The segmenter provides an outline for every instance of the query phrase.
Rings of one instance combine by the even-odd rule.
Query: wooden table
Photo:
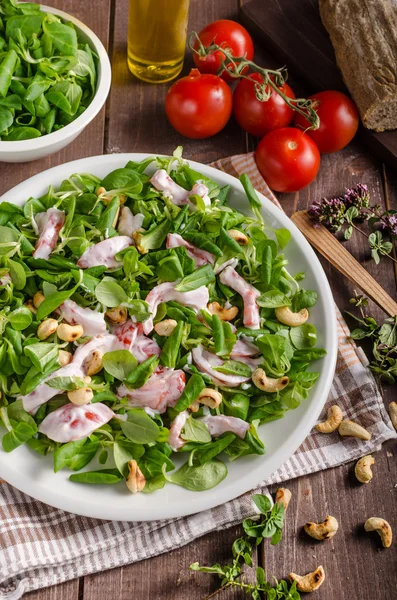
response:
[[[385,444],[376,457],[374,480],[366,487],[355,482],[352,464],[292,481],[288,486],[294,494],[288,511],[283,542],[275,548],[266,543],[258,549],[257,560],[271,577],[284,578],[292,568],[297,572],[306,572],[322,563],[327,571],[327,580],[315,596],[320,600],[391,600],[396,597],[396,541],[390,550],[382,550],[376,537],[363,534],[362,522],[369,516],[382,516],[389,520],[397,536],[397,507],[396,442]],[[98,0],[94,2],[75,0],[51,0],[51,4],[78,17],[96,32],[109,50],[113,71],[112,89],[105,109],[75,142],[59,153],[41,161],[20,165],[0,164],[0,194],[39,171],[81,157],[105,153],[130,152],[170,153],[181,143],[186,157],[207,163],[228,155],[254,150],[255,141],[245,134],[232,119],[220,134],[211,139],[200,141],[184,139],[169,126],[164,113],[164,99],[169,85],[154,86],[138,82],[129,74],[126,63],[126,48],[128,0]],[[197,560],[204,564],[229,561],[232,541],[240,534],[239,527],[211,534],[182,549],[139,563],[86,577],[28,595],[29,600],[183,600],[198,600],[211,593],[219,583],[208,575],[189,573],[189,564]],[[319,197],[339,194],[346,187],[362,182],[367,183],[374,201],[397,208],[397,179],[356,142],[340,153],[323,157],[321,169],[316,181],[300,193],[279,196],[288,215],[305,208]],[[191,0],[190,29],[200,30],[205,24],[220,18],[237,19],[239,0]],[[391,262],[384,259],[378,268],[369,259],[364,240],[354,237],[347,247],[396,299],[396,273]],[[302,534],[302,526],[308,520],[322,520],[329,513],[340,519],[341,531],[333,540],[319,544]],[[339,307],[344,311],[353,292],[351,285],[327,263],[323,263]],[[244,594],[228,590],[218,595],[219,599],[246,598]],[[386,403],[395,398],[395,387],[385,386],[384,393]],[[264,64],[276,65],[275,60],[262,53],[256,57]],[[380,310],[371,305],[370,311],[381,320],[384,316]],[[192,60],[188,56],[184,72],[189,70]]]

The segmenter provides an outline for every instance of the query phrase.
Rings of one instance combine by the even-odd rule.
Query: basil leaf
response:
[[[212,325],[214,337],[215,351],[218,356],[229,356],[236,342],[237,338],[236,334],[234,334],[230,323],[225,321],[221,321],[217,315],[212,315]]]
[[[26,274],[25,270],[20,263],[10,259],[8,262],[10,270],[10,274],[15,290],[23,290],[26,285]]]
[[[111,172],[102,180],[101,185],[108,191],[117,190],[121,193],[134,194],[139,194],[142,190],[142,182],[138,174],[134,170],[127,168],[118,168]]]
[[[53,361],[58,359],[59,352],[58,345],[55,343],[39,342],[41,343],[30,344],[24,347],[24,352],[26,356],[30,359],[35,367],[42,373]]]
[[[142,387],[154,372],[158,365],[159,361],[156,355],[153,355],[147,359],[137,366],[126,378],[126,383],[128,387],[135,389]]]
[[[128,439],[136,444],[146,444],[155,443],[159,435],[160,431],[158,426],[149,415],[147,415],[143,409],[132,409],[128,411],[128,420],[120,424],[122,430],[124,434]]]
[[[213,369],[222,373],[236,375],[244,377],[251,377],[252,371],[250,367],[247,364],[240,361],[232,360],[227,360],[222,365],[217,367],[213,367]]]
[[[186,292],[194,290],[200,287],[205,286],[215,281],[215,275],[211,265],[208,264],[198,268],[197,270],[183,278],[179,284],[175,286],[175,290],[179,292]]]
[[[226,465],[222,462],[218,460],[214,460],[198,466],[189,466],[187,463],[170,475],[166,477],[168,481],[191,491],[204,491],[212,488],[219,484],[226,476],[228,471]]]
[[[166,367],[171,368],[175,368],[177,363],[178,355],[182,339],[184,328],[184,322],[182,321],[177,324],[177,325],[168,338],[162,349],[160,356],[160,364]]]
[[[269,498],[266,496],[262,494],[253,494],[251,499],[257,507],[262,514],[264,514],[272,510],[272,504]]]
[[[117,469],[104,469],[97,471],[92,471],[80,473],[76,473],[69,476],[69,480],[73,482],[91,484],[113,484],[117,483],[123,479],[123,477]]]
[[[126,294],[122,287],[111,277],[103,277],[102,281],[97,285],[95,289],[95,293],[96,297],[99,302],[107,307],[111,308],[119,306],[127,301],[128,299]]]
[[[122,381],[137,367],[138,363],[136,359],[129,350],[116,350],[114,351],[108,352],[103,355],[103,366],[105,371],[117,379]]]
[[[8,314],[8,320],[11,326],[14,330],[21,331],[29,327],[33,320],[31,311],[26,307],[22,306]]]
[[[282,251],[286,247],[290,241],[292,237],[292,235],[290,231],[284,228],[280,228],[275,230],[275,233],[278,244]]]
[[[228,433],[208,443],[202,445],[196,449],[192,450],[192,459],[199,462],[202,465],[212,460],[218,455],[236,438],[235,434]]]
[[[314,325],[309,323],[305,323],[297,327],[290,327],[289,334],[291,341],[295,348],[300,349],[307,349],[313,347],[316,343],[317,340],[316,329]]]
[[[198,397],[201,391],[206,387],[203,378],[198,374],[193,374],[190,378],[186,385],[182,394],[178,400],[174,408],[177,412],[181,412],[187,409]]]
[[[279,290],[269,290],[258,297],[256,301],[259,306],[266,308],[275,308],[285,306],[291,306],[291,301],[289,297]]]
[[[205,443],[210,442],[212,438],[207,426],[202,422],[190,416],[187,420],[181,434],[181,438],[186,441],[200,443]]]
[[[67,467],[72,470],[77,471],[86,466],[95,456],[99,447],[99,442],[92,442],[87,438],[66,443],[56,449],[54,453],[54,472],[58,472],[62,468]]]

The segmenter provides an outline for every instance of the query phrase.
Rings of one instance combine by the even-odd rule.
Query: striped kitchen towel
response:
[[[24,494],[2,481],[0,487],[0,597],[4,600],[17,600],[25,592],[60,583],[75,578],[141,560],[180,547],[209,532],[232,526],[253,513],[250,493],[203,513],[173,520],[135,523],[123,522],[108,522],[77,516],[45,505]],[[372,433],[372,440],[364,442],[353,438],[342,438],[336,434],[323,435],[313,431],[293,456],[266,481],[262,482],[256,490],[265,494],[269,485],[339,465],[379,449],[383,441],[397,436],[386,413],[375,380],[367,367],[368,361],[350,338],[348,328],[337,309],[339,344],[338,358],[335,376],[324,414],[329,406],[337,402],[346,418],[356,419]],[[249,175],[255,187],[273,202],[279,204],[258,171],[252,153],[217,161],[214,166],[236,176],[245,171]]]

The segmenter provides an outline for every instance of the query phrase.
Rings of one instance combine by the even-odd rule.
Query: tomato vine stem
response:
[[[252,61],[246,59],[244,56],[238,57],[233,56],[228,49],[218,45],[214,41],[206,48],[202,43],[196,31],[192,32],[189,37],[188,46],[192,52],[203,58],[215,52],[221,52],[223,56],[222,62],[217,74],[219,75],[226,70],[231,77],[235,79],[247,79],[254,82],[256,98],[263,103],[269,99],[273,91],[282,97],[285,102],[291,109],[305,117],[311,125],[308,129],[318,129],[320,125],[320,119],[314,107],[313,101],[305,98],[290,98],[279,88],[286,82],[288,75],[286,66],[274,70],[261,67]],[[249,74],[255,72],[263,76],[263,82],[254,81],[250,78]],[[243,72],[248,70],[248,76]]]

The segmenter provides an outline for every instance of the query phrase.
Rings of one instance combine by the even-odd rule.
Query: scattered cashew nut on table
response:
[[[317,430],[322,433],[330,433],[334,431],[338,428],[341,423],[343,419],[343,415],[342,411],[338,405],[333,405],[328,409],[327,414],[327,419],[323,422],[316,425]]]
[[[377,531],[381,538],[382,544],[384,548],[389,548],[392,543],[392,529],[390,525],[387,521],[382,518],[376,517],[370,517],[365,523],[364,527],[366,532]]]
[[[390,418],[395,429],[397,430],[397,403],[395,402],[391,402],[389,405],[389,412]]]
[[[156,333],[160,336],[169,337],[177,325],[177,321],[173,319],[166,319],[155,324],[154,329]]]
[[[368,484],[373,477],[373,472],[372,474],[371,466],[376,462],[372,455],[368,455],[359,459],[355,466],[355,475],[357,480],[361,483]]]
[[[283,506],[284,507],[284,511],[286,511],[291,500],[292,494],[292,493],[289,489],[285,488],[278,488],[276,492],[275,499],[275,503]]]
[[[126,484],[129,490],[134,494],[142,491],[146,484],[146,480],[136,461],[137,460],[131,460],[127,463],[128,465],[129,473],[126,480]]]
[[[292,572],[288,575],[291,582],[296,581],[298,591],[309,593],[314,591],[318,589],[323,583],[325,579],[325,573],[323,567],[319,566],[315,571],[304,576],[301,576]]]
[[[221,306],[218,302],[212,302],[207,305],[207,308],[211,315],[217,315],[221,321],[231,321],[236,317],[238,313],[238,309],[236,306],[232,306],[229,308],[225,308]]]
[[[344,437],[349,436],[358,438],[366,441],[370,440],[372,436],[370,432],[356,422],[348,420],[343,420],[339,426],[338,430],[340,435]]]
[[[287,306],[275,308],[275,315],[279,322],[292,327],[297,327],[305,323],[309,317],[309,314],[306,308],[301,309],[299,312],[294,312]]]
[[[252,374],[252,380],[255,386],[263,391],[271,393],[279,391],[283,389],[288,385],[289,381],[289,377],[285,376],[276,379],[267,377],[267,376],[264,370],[258,367]]]
[[[337,532],[339,526],[338,522],[336,518],[332,516],[327,516],[323,522],[319,523],[312,522],[308,522],[304,525],[304,529],[307,534],[311,537],[317,540],[322,541],[332,538]]]

